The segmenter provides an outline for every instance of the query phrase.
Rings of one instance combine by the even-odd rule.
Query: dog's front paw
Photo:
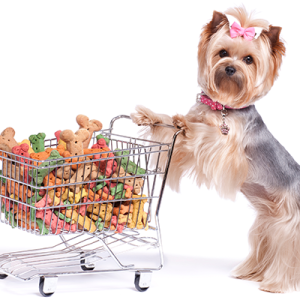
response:
[[[137,106],[136,109],[137,112],[135,113],[131,113],[130,118],[131,116],[132,121],[139,126],[143,125],[144,126],[154,125],[155,124],[162,123],[162,121],[158,114],[153,113],[151,110],[142,106]]]
[[[183,130],[183,132],[187,132],[186,131],[188,128],[187,122],[184,116],[178,114],[172,117],[174,127],[180,130]]]

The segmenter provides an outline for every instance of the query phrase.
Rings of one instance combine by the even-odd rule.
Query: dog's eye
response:
[[[227,51],[223,49],[223,51],[222,49],[219,53],[219,55],[221,58],[229,56],[228,52]]]
[[[248,56],[244,57],[243,61],[247,64],[249,65],[253,63],[253,58],[251,56]]]

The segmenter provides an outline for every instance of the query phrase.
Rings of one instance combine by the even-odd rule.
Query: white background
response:
[[[50,139],[58,129],[78,129],[75,118],[80,113],[99,120],[107,127],[111,118],[120,114],[130,114],[139,103],[155,111],[169,114],[186,113],[200,90],[197,84],[197,47],[202,26],[210,20],[213,10],[223,11],[241,3],[232,1],[61,1],[0,1],[0,131],[11,125],[16,130],[16,140],[20,141],[34,133],[45,132]],[[188,178],[182,184],[182,191],[179,195],[166,188],[161,213],[161,223],[166,264],[161,271],[154,273],[151,287],[146,293],[140,294],[133,289],[133,273],[86,276],[61,277],[55,299],[78,297],[136,299],[157,299],[179,297],[198,299],[254,299],[293,299],[300,296],[299,292],[282,295],[265,293],[258,290],[258,284],[231,278],[230,271],[249,254],[247,236],[255,214],[241,194],[235,202],[220,199],[215,192],[197,188]],[[298,120],[300,111],[298,100],[300,62],[299,57],[298,11],[294,1],[285,0],[277,6],[266,1],[244,0],[247,10],[257,9],[260,17],[269,20],[271,24],[283,27],[282,36],[286,40],[287,53],[282,66],[281,75],[268,95],[258,103],[257,107],[269,129],[299,163],[300,159]],[[44,246],[53,241],[34,237],[0,224],[0,253]],[[0,282],[0,297],[31,299],[38,297],[38,281],[25,283],[9,278]]]

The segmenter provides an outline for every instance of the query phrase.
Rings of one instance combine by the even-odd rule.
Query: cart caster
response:
[[[136,288],[139,292],[143,292],[147,291],[151,283],[151,279],[152,273],[150,272],[136,272],[135,274],[135,278],[134,283]]]
[[[81,269],[84,271],[90,271],[94,270],[95,267],[86,267],[85,262],[85,258],[84,258],[80,260],[81,265]],[[83,254],[84,254],[84,252],[80,253]]]
[[[5,279],[9,276],[5,274],[4,274],[0,274],[0,281],[1,279]]]
[[[40,294],[45,297],[49,297],[53,295],[56,289],[56,288],[58,277],[40,277],[39,288]]]

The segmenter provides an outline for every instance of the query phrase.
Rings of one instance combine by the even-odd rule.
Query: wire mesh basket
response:
[[[159,222],[159,209],[174,145],[178,133],[174,132],[174,139],[168,143],[160,143],[112,133],[114,121],[129,116],[118,116],[112,120],[110,128],[93,134],[93,143],[102,140],[104,147],[97,149],[87,149],[83,155],[65,157],[64,150],[55,139],[45,140],[45,147],[49,158],[41,160],[2,151],[0,155],[0,193],[0,222],[29,233],[40,236],[58,235],[62,241],[52,247],[4,254],[0,256],[0,280],[10,275],[22,280],[40,279],[40,291],[43,296],[48,296],[54,293],[58,276],[65,275],[103,272],[121,270],[135,271],[135,286],[140,292],[149,288],[151,271],[161,269],[163,262]],[[159,249],[159,266],[145,268],[130,264],[122,264],[117,254],[129,250],[146,247]],[[105,268],[96,264],[111,257],[116,266]],[[166,165],[160,168],[160,157],[168,156]],[[157,175],[162,175],[164,180],[158,180]]]

